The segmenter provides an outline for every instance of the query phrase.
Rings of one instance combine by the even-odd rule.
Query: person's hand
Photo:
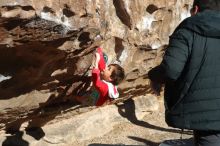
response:
[[[157,95],[158,97],[160,95],[161,87],[162,89],[162,84],[155,82],[151,80],[150,81],[150,86],[153,92],[153,94]]]

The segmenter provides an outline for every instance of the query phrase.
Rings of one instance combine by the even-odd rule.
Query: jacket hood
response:
[[[185,19],[180,25],[181,27],[189,29],[204,36],[213,37],[220,37],[220,11],[206,10],[205,11],[197,13],[196,15],[190,17]]]

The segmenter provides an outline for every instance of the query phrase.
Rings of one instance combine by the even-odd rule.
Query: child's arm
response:
[[[100,70],[98,69],[93,69],[92,74],[92,79],[94,87],[97,89],[100,95],[100,96],[98,100],[96,105],[99,106],[103,104],[107,99],[108,101],[108,95],[107,97],[108,93],[108,85],[101,80],[100,77]]]
[[[101,80],[100,75],[100,71],[99,67],[100,61],[101,56],[100,58],[100,53],[96,53],[95,56],[96,57],[95,60],[94,67],[92,71],[92,79],[94,87],[97,89],[100,94],[100,97],[102,98],[99,98],[97,103],[96,105],[98,106],[103,104],[107,99],[108,89],[108,85]]]
[[[98,67],[100,71],[103,71],[106,67],[106,65],[103,53],[101,48],[99,47],[97,50],[97,54],[99,54]]]
[[[100,75],[99,65],[100,63],[100,58],[101,58],[99,53],[96,53],[95,56],[95,62],[94,67],[92,71],[92,80],[95,87],[102,93],[106,94],[108,90],[108,85],[101,80]]]

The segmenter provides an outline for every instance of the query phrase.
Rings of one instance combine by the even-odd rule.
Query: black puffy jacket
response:
[[[158,66],[149,71],[148,75],[151,80],[156,81],[165,82],[165,92],[164,96],[166,109],[165,114],[167,125],[178,128],[200,130],[220,130],[220,11],[214,11],[206,10],[186,19],[179,25],[171,36],[169,44],[164,56],[162,63]]]

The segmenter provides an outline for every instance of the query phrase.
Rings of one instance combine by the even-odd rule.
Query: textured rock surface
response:
[[[18,130],[23,123],[27,123],[28,127],[43,126],[60,114],[60,111],[66,110],[75,105],[76,103],[64,100],[66,91],[71,87],[74,89],[72,94],[85,91],[90,87],[90,78],[88,74],[92,59],[92,54],[97,46],[101,46],[108,55],[109,62],[116,62],[120,64],[124,67],[127,74],[126,80],[119,86],[122,98],[125,99],[145,95],[149,93],[148,79],[146,74],[149,69],[160,62],[163,51],[168,42],[169,36],[180,21],[189,15],[191,0],[160,0],[156,1],[150,0],[63,0],[56,1],[50,0],[1,0],[0,3],[0,96],[0,127],[10,130]],[[45,116],[43,121],[41,116]]]
[[[44,145],[44,146],[55,145],[59,146],[62,145],[72,145],[73,143],[82,142],[93,139],[97,137],[101,137],[106,134],[113,130],[115,126],[121,123],[131,122],[137,124],[142,122],[143,117],[149,114],[150,112],[158,110],[159,106],[157,98],[151,95],[147,95],[145,96],[137,97],[115,105],[108,105],[104,107],[98,108],[91,107],[86,110],[92,110],[87,112],[82,108],[75,109],[71,109],[70,108],[68,112],[64,110],[58,115],[57,119],[52,120],[46,125],[41,128],[28,130],[23,131],[27,123],[23,123],[20,129],[20,133],[16,132],[13,140],[13,136],[9,135],[5,135],[4,133],[0,133],[0,143],[7,145],[15,145],[19,143],[25,145],[24,143],[25,141],[29,143],[33,146]],[[46,118],[42,114],[41,119]],[[17,135],[23,134],[22,138]],[[82,114],[76,114],[76,111],[80,113]]]

